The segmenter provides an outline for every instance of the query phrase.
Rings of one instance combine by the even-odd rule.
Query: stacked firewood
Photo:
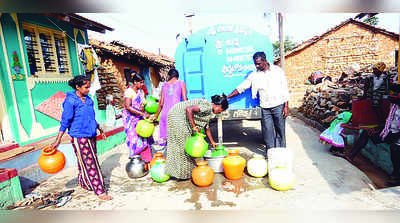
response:
[[[114,96],[113,97],[115,102],[115,106],[120,109],[123,107],[123,93],[125,89],[125,81],[122,74],[118,70],[115,65],[113,65],[111,60],[105,60],[102,64],[98,69],[98,73],[101,85],[101,89],[100,89],[95,93],[97,94],[98,106],[100,110],[106,110],[106,96],[110,94]]]
[[[327,126],[335,119],[337,115],[345,111],[351,111],[353,99],[360,99],[364,94],[364,89],[366,78],[373,74],[366,72],[356,72],[358,73],[348,74],[344,73],[338,78],[332,82],[327,80],[317,85],[312,85],[307,89],[303,100],[303,104],[298,108],[299,112],[303,113],[308,118],[314,120],[325,126]],[[397,76],[397,68],[393,67],[386,72],[393,80],[393,77]]]

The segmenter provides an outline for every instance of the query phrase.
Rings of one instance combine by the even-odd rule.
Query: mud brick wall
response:
[[[379,33],[375,33],[369,29],[363,27],[356,24],[349,23],[338,29],[328,34],[315,43],[297,52],[286,57],[285,62],[285,70],[291,95],[289,103],[290,107],[297,107],[301,105],[307,86],[304,84],[311,72],[320,71],[325,75],[333,77],[337,77],[349,66],[356,62],[361,68],[379,61],[385,62],[388,68],[395,65],[395,50],[398,50],[398,40],[390,36]]]

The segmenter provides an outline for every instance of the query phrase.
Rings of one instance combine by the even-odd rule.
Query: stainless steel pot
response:
[[[222,160],[226,157],[224,156],[212,157],[211,154],[211,150],[208,150],[204,156],[204,158],[207,162],[208,160],[208,166],[212,168],[215,173],[223,173],[224,171],[222,163]]]
[[[142,160],[140,155],[134,155],[126,165],[126,167],[125,169],[129,178],[139,178],[144,176],[148,174],[149,171],[147,167],[147,164]]]

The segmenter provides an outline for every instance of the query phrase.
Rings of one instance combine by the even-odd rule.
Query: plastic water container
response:
[[[286,167],[288,170],[293,171],[293,154],[290,148],[278,147],[276,148],[272,148],[268,149],[267,155],[268,165],[268,171],[269,173],[274,169],[278,167]]]

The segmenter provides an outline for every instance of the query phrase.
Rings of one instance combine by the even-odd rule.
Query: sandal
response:
[[[389,180],[395,181],[400,180],[400,176],[396,176],[390,175],[389,178]]]
[[[331,151],[332,155],[344,158],[345,156],[346,155],[342,152],[337,151],[333,151],[332,153]]]
[[[331,154],[345,159],[349,162],[352,163],[355,161],[353,160],[344,153],[340,152],[336,152]]]
[[[70,190],[59,192],[54,193],[56,199],[58,200],[62,198],[62,197],[66,197],[71,195],[71,194],[76,190],[72,189]]]
[[[355,161],[353,160],[349,157],[346,155],[345,154],[343,158],[345,158],[348,162],[352,163]]]
[[[47,207],[52,206],[57,204],[57,200],[53,200],[47,199],[49,200],[44,200],[43,204],[40,205],[35,208],[39,209],[42,209]]]
[[[56,205],[57,207],[61,207],[63,206],[71,200],[73,198],[70,196],[66,196],[64,197],[63,197],[59,199],[57,204]]]

